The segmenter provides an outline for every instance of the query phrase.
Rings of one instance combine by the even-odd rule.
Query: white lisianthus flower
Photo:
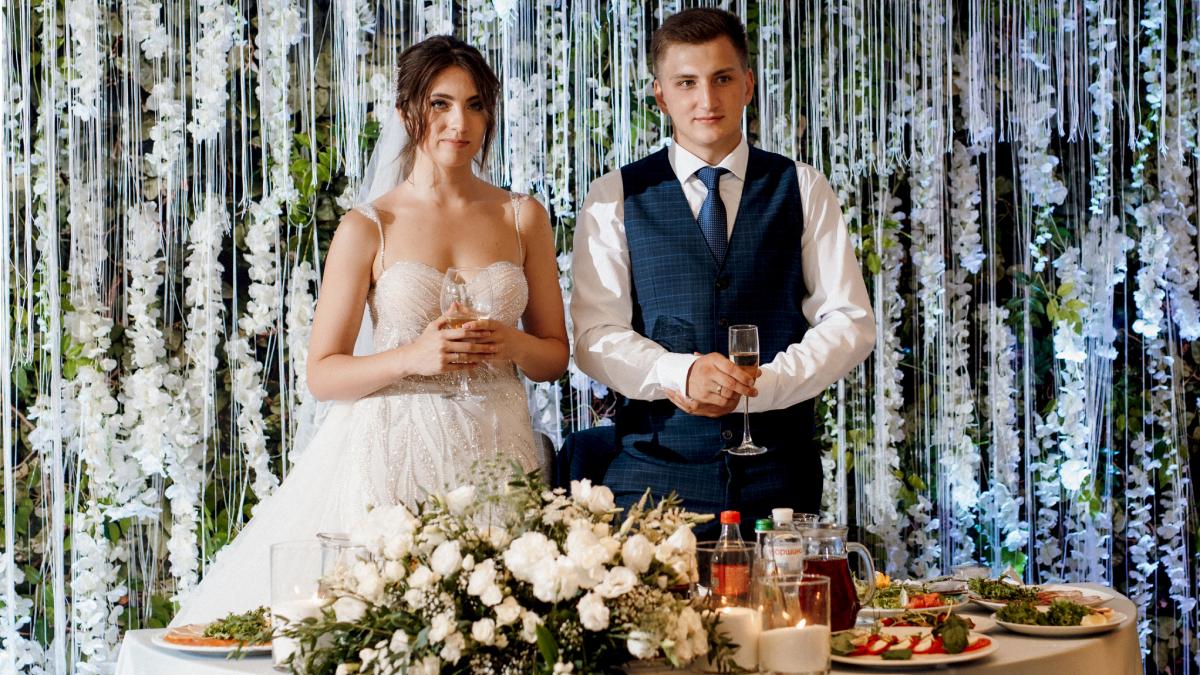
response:
[[[359,620],[365,614],[367,607],[366,603],[356,597],[348,596],[343,596],[334,601],[333,608],[337,621],[342,622],[353,622]]]
[[[622,560],[626,566],[639,575],[644,573],[648,570],[655,552],[655,546],[643,535],[639,533],[633,535],[622,544]]]
[[[557,545],[543,534],[536,532],[526,532],[512,542],[504,553],[503,558],[505,564],[517,580],[531,583],[535,581],[535,571],[539,570],[547,561],[553,561],[558,558],[559,553]]]
[[[464,485],[452,491],[445,496],[447,506],[452,514],[459,516],[463,515],[466,511],[476,499],[476,490],[475,486],[469,485]]]
[[[485,645],[490,645],[494,643],[496,623],[493,619],[488,618],[484,618],[473,623],[471,633],[474,640],[479,643]]]
[[[465,644],[465,637],[459,632],[454,632],[445,639],[443,646],[438,655],[445,661],[449,663],[456,663],[460,660]]]
[[[443,577],[450,576],[459,570],[462,560],[460,545],[458,541],[445,541],[438,545],[431,557],[430,562],[433,572]]]
[[[593,485],[589,479],[584,479],[579,481],[571,481],[571,495],[574,500],[592,513],[599,514],[605,513],[615,508],[614,495],[609,487],[601,485]]]
[[[371,552],[393,560],[398,560],[410,552],[413,542],[413,535],[418,525],[416,518],[401,504],[372,509],[357,526],[351,530],[353,543],[363,545]]]
[[[561,556],[556,559],[548,560],[538,566],[532,582],[534,595],[544,602],[555,602],[572,598],[578,591],[581,586],[582,571],[575,562],[566,556]]]
[[[627,640],[627,647],[631,655],[640,660],[652,659],[658,652],[658,647],[653,635],[645,631],[636,630],[631,632]]]
[[[448,636],[456,630],[456,626],[453,614],[447,611],[439,614],[434,617],[431,623],[428,638],[431,643],[441,642]]]
[[[498,626],[506,626],[516,621],[521,616],[522,608],[514,597],[508,596],[500,603],[495,608],[496,618]]]
[[[616,566],[608,570],[603,581],[594,590],[605,598],[610,599],[621,596],[633,589],[638,583],[637,577],[632,570],[623,566]]]
[[[434,581],[434,575],[431,569],[423,565],[419,565],[410,575],[408,581],[410,588],[419,589],[424,589],[429,587]]]
[[[578,606],[580,621],[584,628],[591,631],[602,631],[607,629],[609,625],[610,612],[600,595],[594,592],[589,592],[580,599]]]
[[[565,547],[567,555],[575,564],[579,570],[580,576],[579,584],[585,588],[592,588],[603,579],[604,567],[612,558],[619,549],[619,543],[614,539],[597,537],[589,526],[572,528],[567,537]]]

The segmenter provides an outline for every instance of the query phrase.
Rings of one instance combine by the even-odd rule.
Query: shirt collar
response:
[[[668,158],[677,177],[681,184],[692,178],[699,169],[709,165],[692,153],[677,143],[673,142],[668,146]],[[749,151],[747,139],[743,135],[739,144],[724,158],[716,166],[728,169],[730,173],[738,179],[744,181],[748,161]]]

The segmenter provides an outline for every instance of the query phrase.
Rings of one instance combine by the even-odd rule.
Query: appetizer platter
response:
[[[1006,579],[970,579],[968,583],[967,597],[977,604],[993,610],[998,610],[1012,602],[1020,601],[1029,602],[1042,607],[1049,607],[1054,601],[1066,601],[1085,606],[1098,606],[1112,599],[1112,595],[1099,590],[1083,589],[1066,585],[1029,586]]]
[[[957,663],[983,658],[996,651],[998,645],[992,640],[970,630],[966,621],[955,615],[950,615],[939,626],[932,628],[890,627],[870,629],[857,628],[833,634],[831,660],[840,663],[871,667],[911,667],[922,668],[943,664]]]
[[[938,613],[932,612],[908,612],[898,615],[883,617],[875,620],[876,625],[883,627],[935,628],[947,621],[951,615],[950,610]],[[967,623],[969,630],[979,632],[986,632],[996,627],[996,621],[988,617],[980,616],[956,615]]]
[[[873,618],[896,616],[911,612],[932,613],[950,612],[968,603],[965,584],[961,581],[946,579],[927,581],[893,581],[886,574],[876,572],[876,593],[872,601],[860,610],[860,615]]]
[[[999,609],[992,617],[996,623],[1013,632],[1043,637],[1068,637],[1085,636],[1109,631],[1120,625],[1127,617],[1122,613],[1109,608],[1090,607],[1066,600],[1056,600],[1048,607],[1043,608],[1028,601],[1014,601]]]
[[[154,635],[151,640],[156,646],[189,653],[221,655],[242,654],[250,655],[270,653],[272,646],[270,640],[270,625],[267,608],[262,607],[242,614],[232,614],[208,624],[191,624],[169,628],[165,632]]]

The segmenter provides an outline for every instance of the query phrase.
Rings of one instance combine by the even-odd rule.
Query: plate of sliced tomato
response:
[[[861,666],[890,668],[903,667],[924,668],[937,665],[959,663],[983,658],[996,651],[997,645],[994,640],[975,632],[968,632],[965,645],[956,653],[950,653],[942,637],[925,628],[886,627],[874,629],[857,628],[835,634],[835,649],[831,657],[834,662]],[[844,653],[838,653],[840,644]]]

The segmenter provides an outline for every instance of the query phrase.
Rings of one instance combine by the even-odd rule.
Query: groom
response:
[[[690,510],[714,514],[727,509],[741,510],[744,535],[775,506],[816,513],[821,503],[822,473],[811,400],[866,358],[873,346],[875,325],[866,289],[835,195],[826,179],[814,167],[749,146],[741,131],[744,110],[754,91],[744,28],[735,15],[716,9],[696,8],[669,17],[651,38],[655,100],[672,121],[672,145],[596,180],[589,190],[575,233],[573,316],[576,363],[584,372],[627,397],[615,416],[617,451],[604,478],[622,507],[629,507],[649,488],[657,499],[676,491]],[[762,367],[757,375],[735,368],[728,358],[728,326],[757,324]],[[765,454],[743,457],[722,452],[742,439],[741,397],[750,395],[750,424],[755,443],[768,449]],[[715,521],[697,535],[715,537]]]

